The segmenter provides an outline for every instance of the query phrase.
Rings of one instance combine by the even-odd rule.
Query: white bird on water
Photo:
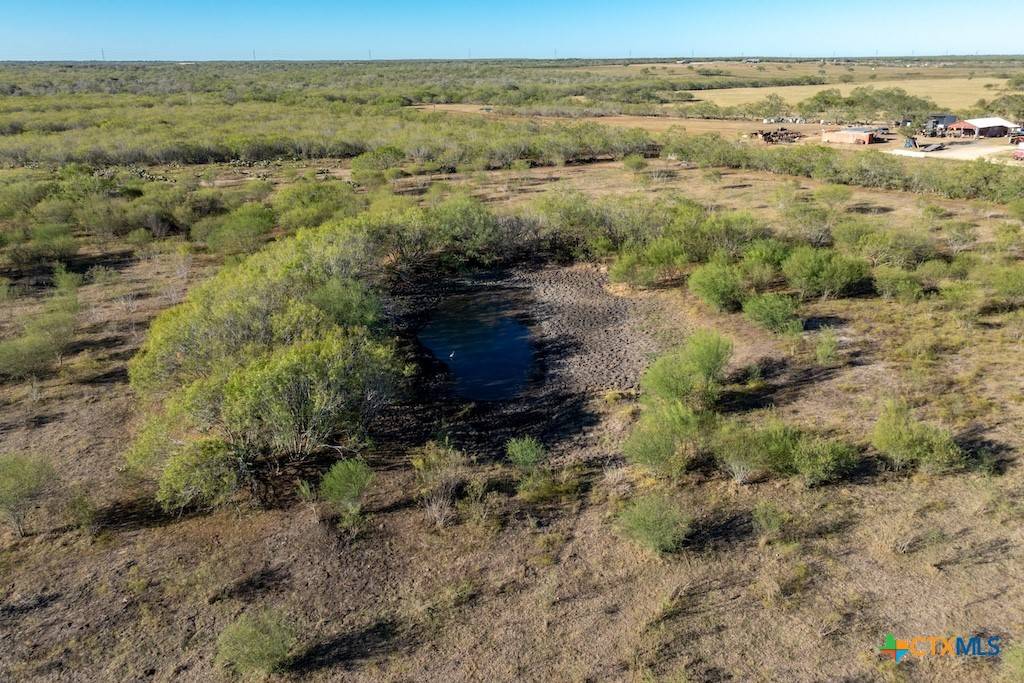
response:
[[[449,356],[449,359],[453,359],[455,355],[456,352],[454,351],[452,351]]]

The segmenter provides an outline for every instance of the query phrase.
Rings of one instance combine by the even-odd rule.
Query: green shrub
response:
[[[489,265],[507,256],[516,246],[507,242],[499,229],[499,225],[494,215],[479,201],[467,195],[459,194],[448,198],[433,207],[426,216],[427,228],[430,232],[437,260],[444,267],[461,267],[468,264]]]
[[[149,416],[125,454],[125,460],[128,471],[137,476],[147,476],[159,471],[166,462],[182,444],[173,437],[174,428],[181,423],[181,415],[160,412]]]
[[[677,402],[666,402],[646,409],[623,446],[623,452],[628,461],[644,466],[660,476],[675,477],[682,473],[696,455],[702,440],[708,419],[696,414],[689,408]]]
[[[839,344],[839,339],[837,334],[833,328],[823,328],[819,334],[815,347],[815,357],[818,364],[824,366],[831,365],[835,360],[838,352]]]
[[[231,254],[248,253],[256,250],[263,243],[265,236],[274,228],[274,214],[272,210],[259,204],[249,203],[241,206],[217,221],[215,226],[205,235],[204,241],[211,250],[223,254]]]
[[[743,304],[744,315],[753,322],[774,332],[782,334],[799,333],[802,329],[802,324],[797,316],[798,304],[792,297],[774,293],[766,293],[749,297]]]
[[[690,530],[691,520],[678,506],[674,501],[662,495],[653,494],[635,498],[618,516],[617,522],[620,534],[659,554],[666,554],[678,550]]]
[[[87,196],[77,201],[74,210],[74,220],[80,228],[90,234],[99,235],[110,237],[123,236],[130,230],[133,224],[128,212],[129,203],[126,199],[101,196]]]
[[[874,235],[880,231],[876,223],[860,218],[849,218],[834,225],[833,232],[834,244],[837,249],[848,253],[859,254],[862,241]]]
[[[877,266],[874,271],[874,282],[876,290],[885,298],[894,298],[907,303],[920,299],[923,295],[923,288],[916,274],[901,269],[888,266]]]
[[[752,511],[752,521],[755,528],[762,537],[768,540],[784,538],[788,527],[792,522],[792,516],[768,501],[758,501]]]
[[[340,326],[358,326],[372,328],[376,326],[381,316],[381,305],[379,299],[369,293],[365,286],[355,281],[335,277],[312,289],[308,294],[309,303],[324,313],[330,321]]]
[[[1009,256],[1015,257],[1019,257],[1024,249],[1024,231],[1020,225],[1009,223],[1004,223],[996,227],[995,236],[995,245],[999,253]]]
[[[385,171],[399,166],[405,160],[405,154],[401,149],[391,146],[383,146],[371,151],[360,154],[351,161],[352,177],[357,184],[369,187],[375,187],[381,185],[385,182]]]
[[[739,309],[745,295],[742,275],[737,267],[725,263],[711,262],[696,268],[690,275],[688,279],[688,288],[707,304],[720,311],[735,311]]]
[[[144,228],[139,228],[129,232],[125,235],[124,240],[127,244],[137,249],[144,247],[153,241],[153,237],[151,232]]]
[[[808,486],[814,486],[838,480],[857,465],[858,453],[856,447],[840,441],[818,437],[804,437],[799,443],[793,454],[793,464],[796,471]]]
[[[754,241],[768,236],[768,231],[753,215],[745,212],[716,212],[709,214],[701,207],[688,204],[683,204],[676,213],[675,219],[665,229],[666,236],[672,237],[680,243],[690,262],[703,263],[719,257],[731,262],[740,258],[746,248]]]
[[[41,374],[49,369],[73,339],[76,321],[75,315],[79,307],[77,295],[74,289],[65,289],[56,293],[47,300],[42,312],[36,314],[26,322],[20,335],[0,341],[0,376],[21,379]]]
[[[939,259],[932,259],[919,264],[913,272],[922,287],[931,290],[938,289],[939,285],[943,280],[956,278],[957,274],[951,264]]]
[[[526,503],[539,503],[569,497],[575,494],[579,487],[578,471],[574,468],[564,468],[556,473],[546,468],[539,468],[530,472],[521,478],[517,486],[517,496]]]
[[[18,379],[22,379],[40,374],[48,370],[60,352],[60,345],[52,338],[42,334],[25,334],[11,339],[0,341],[0,375]]]
[[[832,228],[835,216],[830,216],[828,211],[814,203],[797,200],[787,205],[783,212],[788,235],[792,240],[818,247],[828,246],[833,243]]]
[[[1009,266],[992,266],[976,270],[978,279],[991,289],[1001,302],[1011,306],[1019,306],[1024,304],[1024,265],[1013,265]]]
[[[547,456],[546,450],[540,442],[534,438],[529,436],[509,439],[506,443],[506,453],[509,460],[524,476],[537,470],[544,462]]]
[[[815,296],[827,297],[843,295],[851,292],[868,277],[868,264],[860,259],[844,256],[829,249],[817,249],[805,246],[796,248],[783,264],[782,269],[789,283],[804,298]]]
[[[202,439],[187,444],[168,458],[163,467],[159,480],[156,499],[166,511],[181,511],[192,508],[205,509],[213,508],[227,503],[239,487],[241,457],[231,446],[218,439]]]
[[[790,474],[795,470],[794,461],[795,455],[803,438],[800,430],[787,424],[781,418],[770,416],[754,429],[755,443],[755,449],[761,453],[763,462],[773,473],[784,475]]]
[[[632,154],[623,158],[623,164],[624,168],[635,173],[639,173],[647,168],[647,162],[642,155]]]
[[[63,292],[68,292],[76,290],[83,283],[83,275],[69,271],[63,264],[57,263],[54,268],[53,277],[53,284],[56,289]]]
[[[318,339],[294,343],[237,370],[228,377],[224,386],[221,413],[224,429],[232,441],[245,447],[269,451],[277,455],[309,454],[321,449],[329,436],[336,435],[351,439],[359,437],[363,415],[374,408],[379,396],[383,396],[398,373],[392,348],[376,342],[359,332],[347,334],[333,331]]]
[[[663,281],[678,277],[689,260],[682,245],[672,238],[659,238],[650,241],[646,245],[630,247],[619,254],[609,270],[609,275],[613,282],[626,282],[638,286],[649,287]]]
[[[439,441],[429,441],[411,457],[411,463],[416,474],[421,494],[425,494],[435,489],[452,487],[453,483],[463,478],[469,461],[465,454],[446,439]]]
[[[91,534],[97,531],[99,523],[99,509],[85,486],[77,485],[70,490],[65,506],[65,510],[73,525],[77,528]]]
[[[216,663],[220,666],[226,667],[241,675],[268,674],[280,670],[287,662],[298,640],[296,631],[280,613],[270,610],[264,610],[253,614],[244,614],[224,629],[218,637]]]
[[[758,476],[769,472],[786,475],[794,471],[794,457],[801,439],[801,432],[776,418],[769,418],[760,426],[749,425],[738,420],[730,420],[722,422],[711,439],[711,448],[716,460],[723,469],[730,473],[737,483],[748,483]]]
[[[948,281],[940,283],[939,294],[945,309],[956,312],[961,317],[967,319],[973,318],[977,313],[977,309],[982,297],[977,284],[970,281]]]
[[[117,283],[120,279],[120,273],[115,269],[100,265],[89,268],[86,274],[86,278],[89,283],[105,287]]]
[[[765,455],[757,449],[757,434],[753,428],[739,421],[733,420],[722,423],[711,439],[711,449],[719,466],[730,474],[736,483],[746,484],[767,470]]]
[[[67,224],[42,224],[33,226],[25,237],[9,245],[7,251],[8,256],[13,265],[22,268],[28,268],[55,261],[67,261],[78,252],[78,244],[72,234],[71,226]]]
[[[932,239],[926,235],[911,231],[893,229],[888,227],[874,229],[861,236],[850,250],[875,266],[884,265],[897,268],[908,269],[935,256],[936,252]]]
[[[915,420],[906,401],[887,400],[873,430],[872,445],[880,452],[887,456],[896,470],[917,466],[930,471],[939,472],[956,469],[963,465],[963,454],[947,431]]]
[[[788,246],[778,240],[769,238],[755,240],[748,245],[738,266],[746,285],[756,291],[761,291],[773,285],[781,274],[781,266],[790,252]]]
[[[726,368],[732,353],[732,343],[714,331],[698,330],[693,333],[683,345],[659,357],[644,374],[641,383],[642,388],[647,395],[655,399],[688,402],[697,407],[705,407],[713,404],[718,397]]]
[[[23,180],[0,185],[0,218],[12,218],[19,213],[28,212],[36,205],[56,189],[55,184],[47,182],[39,182],[31,180]]]
[[[56,482],[56,473],[49,463],[39,458],[14,454],[0,455],[0,514],[10,525],[19,537],[25,534],[25,519],[28,513],[47,493]]]
[[[578,191],[554,191],[545,193],[531,207],[536,214],[542,244],[557,253],[578,258],[589,256],[589,247],[597,236],[608,235],[609,218],[602,207],[589,197]]]
[[[275,212],[279,215],[282,227],[292,230],[320,225],[329,220],[354,216],[365,204],[361,196],[356,194],[349,184],[338,181],[304,181],[283,189],[275,195],[272,202]]]
[[[363,461],[355,459],[347,459],[335,463],[323,477],[319,488],[320,498],[326,502],[342,515],[344,520],[350,522],[358,519],[362,508],[362,499],[374,476],[373,470]]]

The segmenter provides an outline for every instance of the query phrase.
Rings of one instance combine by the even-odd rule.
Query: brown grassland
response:
[[[909,78],[823,85],[787,86],[760,88],[737,88],[703,91],[697,97],[722,106],[748,104],[762,99],[769,94],[779,95],[788,103],[796,103],[813,96],[821,90],[835,88],[846,96],[855,88],[867,85],[877,88],[901,88],[911,95],[930,98],[941,107],[956,110],[969,108],[982,99],[990,99],[1000,91],[1006,81],[992,78],[962,78],[909,79]]]
[[[552,446],[554,460],[578,479],[576,488],[534,504],[508,494],[509,468],[483,457],[477,467],[490,492],[444,529],[431,525],[409,492],[416,486],[407,453],[384,442],[364,456],[378,475],[365,506],[366,526],[355,538],[340,533],[294,497],[268,509],[225,509],[206,515],[167,516],[118,464],[137,416],[125,372],[153,317],[218,266],[213,258],[156,248],[126,250],[97,239],[75,258],[118,270],[118,283],[81,286],[82,312],[73,343],[51,377],[0,386],[0,452],[51,453],[64,482],[87,489],[98,507],[92,532],[45,524],[58,510],[36,510],[34,535],[0,542],[0,679],[212,681],[217,633],[252,604],[273,604],[298,624],[303,635],[292,665],[271,680],[739,680],[989,680],[998,675],[993,661],[934,658],[894,666],[876,654],[886,633],[898,624],[901,636],[985,632],[1016,640],[1024,633],[1024,470],[1020,468],[1024,322],[1018,311],[986,310],[973,320],[959,319],[934,298],[908,303],[869,296],[808,301],[802,312],[808,331],[780,338],[734,315],[713,312],[681,286],[641,289],[607,284],[606,264],[572,266],[566,275],[521,275],[542,283],[555,327],[593,319],[576,308],[590,304],[621,312],[598,325],[602,333],[633,341],[636,348],[620,358],[625,374],[609,381],[600,350],[580,345],[553,371],[578,393],[589,425],[578,435]],[[694,516],[691,534],[680,554],[661,559],[617,535],[613,519],[625,497],[654,488],[652,479],[617,455],[636,409],[637,374],[652,354],[704,326],[718,329],[736,345],[723,402],[728,413],[777,413],[791,423],[841,437],[866,449],[882,400],[905,394],[927,419],[946,425],[989,465],[950,475],[892,473],[873,460],[844,482],[818,489],[781,479],[740,485],[701,469],[687,474],[675,495]],[[620,162],[413,177],[392,182],[396,194],[422,198],[431,184],[463,189],[500,210],[554,189],[574,189],[592,196],[681,194],[719,210],[745,210],[772,227],[785,224],[775,197],[782,186],[810,193],[816,182],[748,171],[712,172],[655,160],[643,173],[626,170]],[[920,227],[929,206],[977,228],[970,250],[986,250],[1007,218],[1005,206],[855,188],[844,212],[879,217],[892,229]],[[349,178],[347,161],[241,168],[213,164],[201,170],[205,181],[225,187],[267,178],[279,192],[299,170]],[[4,329],[42,304],[32,292],[2,310]],[[814,348],[826,327],[838,335],[836,357],[817,363]],[[778,511],[779,529],[758,529],[750,513],[760,503]],[[197,170],[170,166],[149,171],[181,178]],[[929,235],[942,245],[950,236],[940,230]],[[760,377],[746,372],[754,363],[766,369]]]

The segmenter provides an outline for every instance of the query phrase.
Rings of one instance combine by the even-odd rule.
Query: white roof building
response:
[[[1017,124],[1000,117],[983,117],[985,118],[968,119],[965,122],[979,129],[998,127],[1004,127],[1014,129],[1018,127]]]

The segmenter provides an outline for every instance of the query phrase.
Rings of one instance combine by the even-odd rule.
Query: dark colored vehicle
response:
[[[958,120],[957,117],[951,114],[932,114],[926,120],[922,128],[922,132],[929,136],[935,136],[940,134],[944,134],[946,127]]]

